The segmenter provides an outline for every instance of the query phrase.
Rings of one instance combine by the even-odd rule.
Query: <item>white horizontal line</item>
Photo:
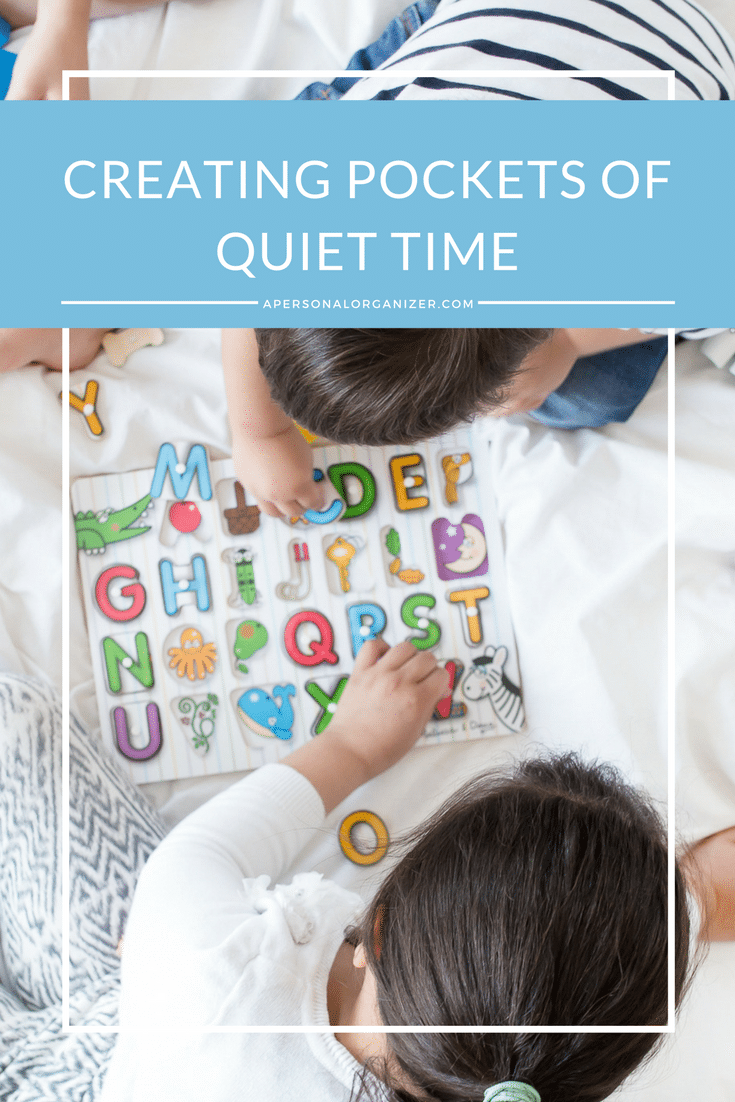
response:
[[[164,305],[250,305],[257,306],[259,301],[245,300],[62,300],[60,304],[64,306],[77,305],[102,305],[106,306],[117,305],[153,305],[157,306]]]
[[[355,79],[395,79],[396,73],[409,78],[424,77],[457,78],[507,77],[531,79],[562,79],[596,77],[620,77],[650,79],[668,78],[674,74],[674,70],[602,70],[523,71],[499,69],[461,70],[352,70],[324,69],[257,70],[64,70],[64,76],[71,77],[117,78],[141,77],[154,79],[169,78],[203,78],[266,77],[281,78],[290,77],[309,78],[330,76],[349,77]]]
[[[579,1027],[563,1025],[542,1027],[506,1026],[410,1026],[381,1026],[379,1032],[389,1034],[411,1033],[494,1034],[521,1033],[530,1035],[541,1034],[556,1034],[572,1032],[585,1034],[640,1033],[662,1034],[675,1032],[674,1026],[597,1026]],[[333,1034],[335,1029],[322,1026],[291,1026],[278,1024],[262,1026],[183,1027],[185,1033],[208,1034],[258,1034],[271,1033],[320,1035]],[[64,1032],[88,1035],[123,1032],[118,1027],[102,1026],[94,1027],[65,1025]],[[178,1036],[182,1032],[182,1026],[161,1026],[155,1032],[164,1034],[174,1033]],[[350,1032],[365,1033],[375,1032],[375,1026],[352,1026]],[[145,1027],[127,1027],[124,1032],[133,1034],[149,1032]]]
[[[676,305],[675,300],[478,300],[478,305],[617,305]]]

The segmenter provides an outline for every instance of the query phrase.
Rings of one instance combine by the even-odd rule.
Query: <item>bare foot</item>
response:
[[[62,366],[62,342],[60,329],[0,329],[0,372],[11,371],[34,363],[41,364],[53,370],[60,371]],[[71,329],[70,334],[70,369],[75,370],[87,366],[95,357],[100,350],[102,337],[109,329]]]

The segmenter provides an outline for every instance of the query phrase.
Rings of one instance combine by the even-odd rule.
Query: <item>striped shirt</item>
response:
[[[505,0],[502,4],[483,4],[481,0],[441,0],[435,13],[377,71],[386,71],[390,79],[364,77],[345,94],[345,99],[372,99],[647,100],[668,98],[666,70],[674,70],[676,100],[735,100],[735,43],[713,17],[692,0]],[[618,70],[617,74],[575,77],[542,77],[539,73],[572,73],[576,70]]]

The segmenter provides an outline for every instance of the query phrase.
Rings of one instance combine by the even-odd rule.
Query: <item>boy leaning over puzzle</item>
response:
[[[667,339],[654,330],[596,329],[230,329],[222,332],[222,356],[236,475],[267,515],[299,515],[306,509],[323,507],[323,486],[313,481],[311,451],[295,424],[335,443],[403,445],[436,436],[478,415],[502,416],[524,412],[542,423],[559,428],[596,427],[627,420],[644,397],[667,353]],[[61,333],[57,329],[0,330],[0,372],[36,362],[57,370],[61,367]],[[680,330],[680,337],[703,339],[703,351],[715,365],[735,371],[735,330]],[[70,332],[70,367],[84,367],[95,357],[108,329],[77,329]]]
[[[310,448],[294,423],[337,444],[405,445],[435,436],[477,415],[503,416],[524,412],[547,425],[564,428],[595,427],[627,419],[645,396],[667,352],[667,339],[651,331],[611,329],[500,329],[252,330],[223,330],[222,354],[236,475],[268,515],[298,515],[308,508],[323,508],[322,487],[313,481]],[[713,363],[735,368],[735,330],[681,330],[683,337],[711,338]]]

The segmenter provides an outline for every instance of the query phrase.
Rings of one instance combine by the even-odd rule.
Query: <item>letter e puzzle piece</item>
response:
[[[413,492],[425,483],[424,475],[420,473],[408,474],[409,471],[424,467],[423,457],[417,453],[391,457],[389,466],[397,508],[401,511],[426,508],[429,504],[429,497],[423,494],[417,494]]]

